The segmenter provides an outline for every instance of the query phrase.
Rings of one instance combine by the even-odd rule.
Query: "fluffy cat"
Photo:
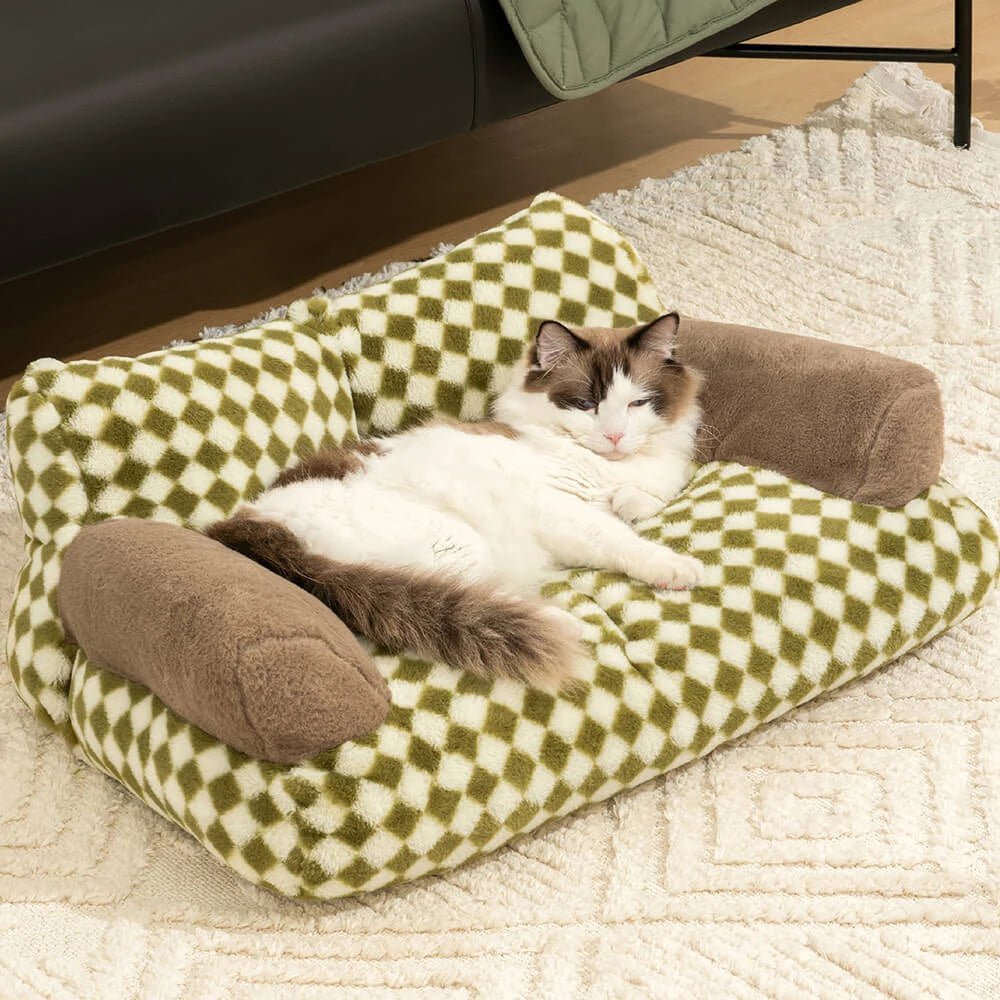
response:
[[[686,482],[700,415],[697,403],[700,376],[673,359],[679,317],[674,313],[629,329],[581,329],[550,321],[541,324],[534,345],[492,407],[493,420],[467,424],[436,420],[387,439],[375,439],[316,454],[282,475],[273,487],[207,533],[316,594],[354,631],[394,651],[411,651],[490,677],[507,676],[535,683],[557,684],[571,676],[579,650],[579,622],[570,614],[538,599],[540,587],[562,567],[590,567],[621,572],[656,588],[688,588],[701,582],[701,563],[637,535],[629,525],[653,516]]]

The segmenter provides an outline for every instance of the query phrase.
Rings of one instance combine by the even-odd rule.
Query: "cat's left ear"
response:
[[[588,345],[563,324],[553,319],[542,323],[537,331],[533,361],[541,370],[549,370],[565,357],[586,349]]]
[[[641,328],[629,338],[628,343],[629,348],[645,350],[657,355],[664,361],[672,361],[680,320],[679,313],[671,312],[656,319]]]

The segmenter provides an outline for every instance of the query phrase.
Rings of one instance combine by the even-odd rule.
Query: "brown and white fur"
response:
[[[493,405],[493,420],[470,425],[436,420],[396,436],[316,455],[284,474],[275,485],[233,517],[210,528],[208,534],[307,588],[332,607],[352,630],[388,648],[433,657],[486,676],[507,676],[538,683],[558,683],[570,677],[578,650],[579,624],[569,613],[540,602],[539,588],[561,568],[586,567],[617,571],[657,588],[687,588],[701,583],[701,563],[638,536],[629,525],[654,515],[686,483],[699,417],[697,399],[700,377],[672,358],[679,317],[672,313],[645,325],[626,329],[575,329],[553,321],[542,323],[531,351]]]

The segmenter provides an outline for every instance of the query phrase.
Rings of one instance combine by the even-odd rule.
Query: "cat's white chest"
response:
[[[535,482],[543,489],[553,489],[592,504],[604,507],[608,506],[615,491],[623,482],[629,481],[631,468],[627,461],[613,462],[572,444],[542,447],[536,454]]]
[[[611,489],[608,483],[589,468],[566,464],[555,466],[547,470],[541,485],[543,489],[556,491],[598,506],[606,505],[610,502]]]

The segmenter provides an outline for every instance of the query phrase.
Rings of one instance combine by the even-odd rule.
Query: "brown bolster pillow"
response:
[[[937,480],[943,456],[943,413],[939,389],[933,373],[921,366],[872,351],[803,336],[686,318],[679,327],[677,358],[702,372],[706,381],[701,396],[704,420],[698,443],[700,460],[724,460],[770,468],[821,490],[863,503],[894,507],[904,505]]]
[[[381,724],[389,709],[389,689],[369,656],[338,618],[314,597],[241,555],[188,528],[137,519],[118,519],[84,527],[65,552],[58,593],[60,615],[69,639],[83,648],[91,661],[148,688],[180,716],[238,750],[257,758],[290,763],[369,732]]]

